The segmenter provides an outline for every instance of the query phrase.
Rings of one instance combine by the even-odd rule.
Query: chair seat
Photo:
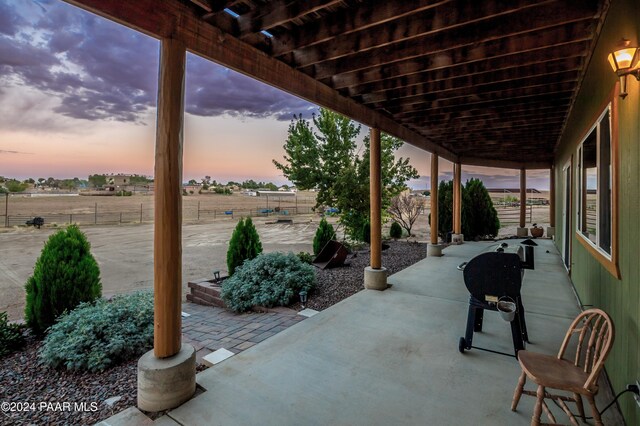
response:
[[[584,386],[587,381],[588,374],[584,372],[582,368],[576,367],[572,362],[552,356],[524,350],[518,352],[518,359],[523,371],[526,373],[529,378],[539,385],[551,388],[560,389],[585,395],[593,395],[598,389],[586,389]]]

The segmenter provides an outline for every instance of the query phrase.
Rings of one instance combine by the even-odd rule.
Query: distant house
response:
[[[487,191],[492,194],[514,194],[519,195],[520,191],[520,188],[488,188]],[[526,191],[527,194],[539,194],[542,193],[538,190],[534,188],[527,188]]]

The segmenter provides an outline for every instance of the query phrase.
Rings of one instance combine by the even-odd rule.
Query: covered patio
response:
[[[516,413],[509,409],[520,371],[516,358],[473,349],[462,354],[458,352],[458,340],[464,333],[469,295],[457,265],[486,250],[495,249],[496,243],[479,242],[447,247],[444,257],[430,257],[390,277],[391,289],[384,292],[365,290],[261,343],[198,374],[197,383],[207,390],[155,422],[164,425],[340,425],[493,424],[530,425],[534,398],[524,396]],[[552,354],[556,353],[568,326],[579,310],[575,296],[559,255],[551,241],[540,241],[535,249],[536,269],[525,273],[522,294],[531,343],[526,349]],[[486,312],[483,332],[475,334],[474,345],[510,353],[513,349],[508,324],[495,312]],[[148,418],[134,408],[104,422],[109,425],[150,424]],[[606,412],[605,424],[621,424],[620,414],[615,407]],[[612,398],[604,391],[599,396],[598,407],[603,408]],[[551,403],[558,419],[564,418]],[[509,245],[518,244],[519,240],[508,240]]]
[[[520,235],[525,235],[526,170],[550,170],[551,222],[547,235],[553,235],[558,224],[564,267],[552,242],[538,248],[538,268],[527,276],[524,289],[533,347],[545,352],[554,352],[571,318],[579,311],[567,271],[594,306],[602,305],[623,328],[622,341],[613,351],[613,380],[618,390],[637,377],[637,263],[618,254],[619,215],[621,248],[637,254],[637,143],[637,102],[633,89],[625,105],[617,97],[627,93],[605,60],[623,36],[637,44],[637,2],[626,0],[477,2],[449,1],[374,2],[343,0],[284,1],[242,0],[140,0],[133,2],[94,0],[66,0],[161,40],[155,178],[155,232],[154,237],[155,343],[141,372],[165,368],[166,372],[139,385],[139,406],[152,412],[172,408],[189,399],[195,390],[193,348],[181,343],[180,303],[181,251],[181,195],[185,62],[188,51],[361,122],[371,129],[370,182],[371,257],[364,284],[367,289],[386,290],[387,279],[381,248],[381,131],[431,153],[431,242],[428,260],[390,279],[393,289],[382,292],[365,291],[201,375],[198,380],[207,391],[169,414],[181,424],[229,423],[316,424],[338,423],[527,424],[531,403],[523,400],[519,414],[507,410],[518,368],[513,358],[482,352],[457,353],[457,340],[464,330],[467,294],[455,265],[486,248],[481,243],[447,248],[443,258],[437,235],[437,187],[439,158],[454,163],[453,241],[461,241],[461,169],[469,165],[509,168],[520,171]],[[586,201],[586,176],[571,175],[582,151],[575,149],[601,112],[606,104],[611,125],[610,164],[598,163],[608,178],[599,183],[602,215],[602,229],[612,237],[599,248],[579,234],[574,222],[577,201]],[[509,347],[501,321],[490,318],[478,344]],[[632,202],[618,215],[619,169],[627,172],[624,189]],[[638,415],[627,400],[622,407],[631,422]],[[576,195],[578,177],[585,183],[584,198]],[[177,364],[183,369],[179,379],[170,372]],[[630,153],[620,158],[618,146]],[[554,191],[557,178],[563,191]]]

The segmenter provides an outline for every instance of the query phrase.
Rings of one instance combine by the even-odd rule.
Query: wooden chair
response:
[[[579,425],[565,402],[575,402],[580,416],[586,421],[582,397],[586,398],[591,408],[596,425],[604,425],[595,404],[594,397],[598,391],[597,381],[613,343],[614,337],[614,326],[608,314],[599,309],[589,309],[580,314],[572,323],[563,341],[557,356],[551,356],[523,350],[518,352],[518,358],[522,371],[512,402],[511,409],[515,411],[522,394],[536,396],[537,399],[532,418],[531,425],[542,425],[539,420],[543,409],[552,425],[556,423],[555,419],[545,402],[545,398],[554,399],[569,417],[572,424]],[[577,335],[577,343],[573,360],[564,358],[573,335]],[[537,392],[523,390],[527,377],[538,385]],[[549,394],[545,388],[551,388],[572,393],[574,396]]]

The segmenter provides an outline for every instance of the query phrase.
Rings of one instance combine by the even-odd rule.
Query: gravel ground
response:
[[[364,275],[364,268],[370,264],[370,253],[368,249],[354,252],[355,256],[351,255],[346,259],[350,266],[321,270],[316,267],[316,287],[308,296],[307,307],[319,311],[323,310],[354,294],[363,289]],[[382,265],[387,268],[389,274],[395,273],[425,258],[427,244],[421,243],[401,241],[388,241],[389,248],[382,251]],[[295,310],[302,309],[299,302],[291,306]]]
[[[100,373],[72,372],[51,369],[39,364],[37,354],[42,342],[30,336],[22,350],[0,360],[0,403],[9,403],[13,411],[6,410],[4,404],[0,413],[0,425],[90,425],[106,418],[136,403],[137,383],[137,359],[120,365]],[[316,270],[317,286],[309,296],[308,307],[317,310],[322,310],[354,294],[363,289],[364,268],[369,265],[369,250],[361,250],[348,257],[349,266],[324,270]],[[388,269],[390,274],[397,272],[426,257],[426,244],[391,241],[388,249],[383,251],[382,264]],[[105,401],[114,397],[121,397],[109,406]],[[290,307],[299,311],[301,306],[297,303]],[[78,408],[73,404],[85,404]],[[205,368],[199,365],[198,372]],[[20,413],[14,410],[21,408]]]

